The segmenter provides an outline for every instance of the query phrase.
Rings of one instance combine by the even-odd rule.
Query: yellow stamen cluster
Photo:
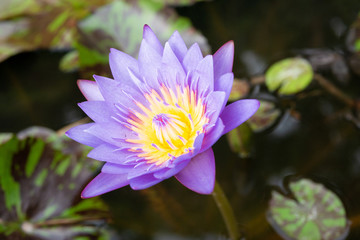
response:
[[[150,105],[146,107],[137,101],[136,105],[144,112],[132,112],[132,115],[127,122],[132,126],[130,128],[138,134],[139,139],[127,139],[128,142],[139,144],[141,145],[141,152],[137,146],[129,151],[138,152],[138,157],[143,158],[149,163],[154,163],[158,165],[162,164],[183,154],[193,150],[194,141],[199,134],[204,132],[204,125],[210,120],[204,116],[205,112],[205,106],[201,98],[197,97],[195,92],[188,87],[184,88],[176,87],[176,91],[169,89],[164,86],[160,86],[159,93],[154,90],[144,96]]]

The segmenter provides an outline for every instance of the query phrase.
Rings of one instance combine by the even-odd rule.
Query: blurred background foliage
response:
[[[214,53],[225,41],[234,40],[235,46],[234,72],[236,77],[229,101],[235,101],[242,98],[256,98],[261,100],[261,108],[251,119],[219,140],[215,146],[217,177],[229,198],[241,229],[247,239],[303,239],[310,235],[314,239],[360,239],[360,101],[360,3],[356,0],[292,0],[215,0],[211,1],[191,0],[0,0],[0,124],[0,239],[225,239],[226,229],[211,197],[198,195],[186,189],[172,178],[146,190],[136,191],[124,188],[93,199],[81,200],[79,196],[82,188],[99,170],[99,162],[85,158],[89,149],[68,139],[63,135],[69,124],[88,121],[75,103],[85,101],[76,85],[76,79],[91,79],[93,74],[111,76],[108,61],[109,48],[117,48],[136,57],[142,34],[143,25],[148,23],[163,43],[177,29],[188,45],[198,42],[204,54]],[[290,218],[295,212],[298,218]]]

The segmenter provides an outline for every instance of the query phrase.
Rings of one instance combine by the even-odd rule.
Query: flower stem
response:
[[[236,240],[240,239],[240,233],[238,229],[236,220],[234,215],[233,210],[219,183],[216,180],[214,190],[212,194],[213,197],[221,213],[227,228],[229,235],[232,240]]]

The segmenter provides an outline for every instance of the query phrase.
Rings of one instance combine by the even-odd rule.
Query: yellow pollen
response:
[[[138,146],[131,149],[129,151],[139,152],[138,157],[143,158],[149,163],[153,163],[159,165],[193,150],[194,143],[196,138],[199,134],[204,132],[203,126],[210,120],[204,116],[206,109],[202,99],[198,99],[195,92],[187,87],[181,90],[180,86],[176,86],[176,93],[162,85],[158,92],[152,89],[151,94],[144,94],[149,106],[147,107],[137,101],[136,105],[142,110],[142,113],[137,112],[133,112],[134,117],[128,120],[132,130],[138,134],[138,139],[127,139],[128,142],[140,144],[142,151],[138,151]]]

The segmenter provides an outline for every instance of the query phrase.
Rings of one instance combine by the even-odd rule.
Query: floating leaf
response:
[[[249,83],[245,80],[234,79],[233,85],[230,93],[228,101],[235,101],[240,99],[243,98],[248,95],[250,88],[250,87]]]
[[[272,126],[277,120],[281,114],[281,111],[277,108],[273,102],[266,101],[262,100],[260,100],[260,106],[258,110],[247,122],[253,131],[258,132],[262,131]]]
[[[93,175],[98,166],[95,161],[87,161],[86,154],[90,149],[65,137],[60,137],[50,130],[42,128],[32,128],[11,137],[7,134],[0,146],[0,212],[1,220],[0,239],[13,239],[18,236],[25,235],[42,239],[72,239],[78,236],[88,236],[97,237],[102,235],[95,224],[103,223],[108,216],[107,208],[99,198],[80,200],[80,191]],[[88,220],[93,220],[92,224],[82,225]]]
[[[180,32],[183,38],[188,45],[197,42],[202,46],[200,46],[205,52],[209,52],[209,47],[205,38],[193,28],[189,19],[178,16],[174,9],[165,7],[152,1],[131,0],[133,1],[115,1],[96,10],[94,14],[80,22],[79,27],[81,31],[81,37],[79,43],[76,44],[76,48],[79,52],[80,65],[83,67],[106,63],[110,48],[115,48],[120,49],[136,58],[140,43],[142,39],[142,33],[144,24],[149,24],[163,43],[176,29]],[[93,59],[90,62],[89,58]]]
[[[280,94],[287,95],[294,94],[301,91],[307,87],[310,83],[313,77],[313,71],[311,66],[307,60],[300,58],[288,58],[275,63],[268,69],[265,75],[266,80],[265,82],[269,90],[273,91],[277,89]]]
[[[60,69],[65,72],[69,72],[73,71],[77,69],[79,65],[79,55],[78,51],[73,51],[69,52],[61,59],[60,64]]]
[[[294,200],[281,194],[273,190],[268,213],[268,220],[275,230],[286,239],[311,240],[324,240],[345,239],[349,225],[346,218],[345,208],[338,196],[320,184],[307,179],[303,179],[290,183],[289,186],[295,198]]]
[[[249,157],[253,134],[253,133],[250,127],[245,123],[226,134],[230,147],[233,152],[238,153],[240,157]]]

